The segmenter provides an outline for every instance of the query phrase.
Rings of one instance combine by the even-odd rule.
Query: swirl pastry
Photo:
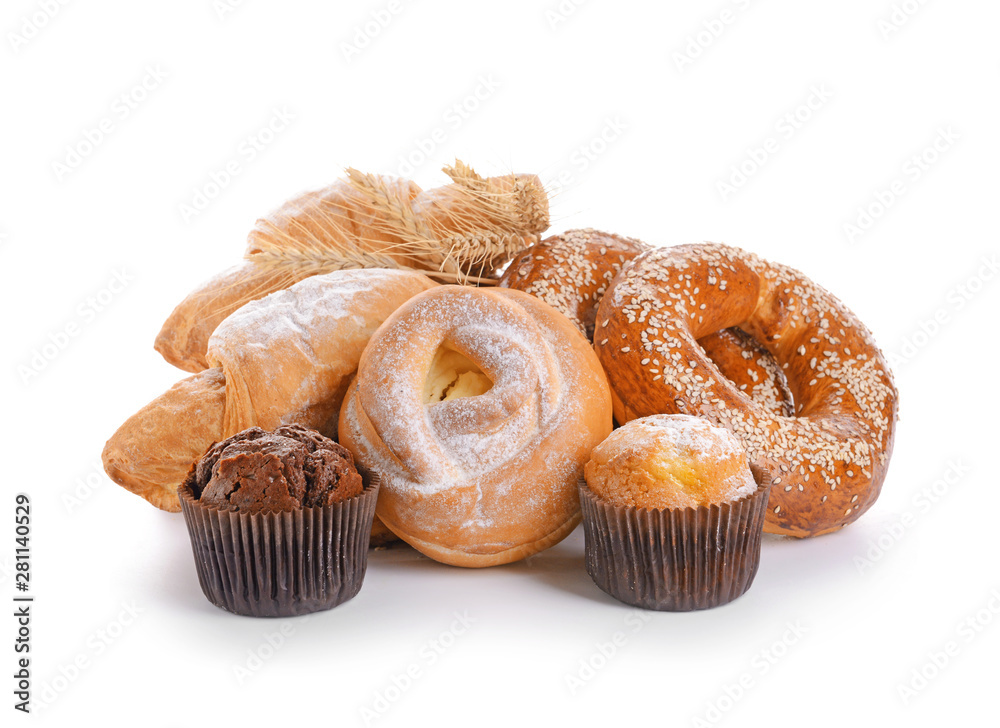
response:
[[[447,564],[475,567],[513,562],[555,544],[571,531],[580,520],[577,483],[591,450],[612,431],[612,410],[608,382],[593,350],[566,317],[535,297],[513,290],[442,286],[417,295],[394,313],[375,333],[363,355],[340,414],[339,439],[353,454],[358,466],[382,475],[377,514],[387,527],[424,554]]]

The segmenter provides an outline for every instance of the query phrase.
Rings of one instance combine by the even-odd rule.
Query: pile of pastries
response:
[[[447,258],[448,264],[381,267],[320,266],[280,276],[271,268],[260,274],[267,285],[213,286],[214,305],[186,300],[170,320],[170,358],[196,371],[135,414],[110,438],[102,458],[112,479],[164,510],[185,510],[206,595],[222,607],[246,614],[298,613],[339,603],[360,588],[369,534],[380,544],[397,537],[436,561],[469,568],[509,563],[551,547],[585,520],[588,571],[600,587],[623,601],[654,609],[692,609],[726,603],[747,589],[756,571],[762,531],[800,537],[832,532],[858,519],[877,499],[892,451],[898,397],[889,369],[870,332],[838,299],[797,271],[733,247],[713,243],[660,248],[614,234],[578,229],[537,241],[548,214],[536,177],[493,178],[490,196],[451,198],[453,221],[478,225],[471,247],[498,240],[488,251]],[[216,555],[222,542],[262,532],[260,519],[307,544],[322,536],[327,572],[307,578],[288,563],[290,579],[312,593],[337,591],[335,581],[352,583],[327,600],[302,605],[259,586],[264,575],[236,588]],[[501,204],[531,210],[531,215],[498,215]],[[337,522],[336,538],[321,524]],[[642,533],[643,545],[621,534]]]

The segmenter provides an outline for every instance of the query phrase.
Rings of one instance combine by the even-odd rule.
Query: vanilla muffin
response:
[[[733,434],[700,418],[683,415],[655,415],[631,421],[614,432],[593,450],[579,487],[585,536],[586,569],[598,587],[621,602],[646,609],[680,611],[711,608],[729,603],[747,591],[757,571],[771,478],[764,470],[751,470],[741,443]]]
[[[618,429],[592,451],[591,459],[585,466],[585,481],[594,494],[614,505],[641,508],[694,508],[733,501],[754,493],[758,487],[749,468],[747,456],[739,439],[727,430],[713,425],[705,419],[684,415],[654,415],[630,421]]]

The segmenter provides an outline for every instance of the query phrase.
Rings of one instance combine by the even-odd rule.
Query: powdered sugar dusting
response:
[[[270,429],[282,424],[296,422],[314,428],[323,428],[337,413],[349,379],[373,331],[391,312],[412,296],[437,284],[418,272],[368,269],[338,271],[312,277],[242,307],[221,322],[208,343],[208,362],[223,369],[227,386],[225,425],[227,435],[254,425]]]
[[[383,489],[407,516],[406,530],[430,539],[440,533],[483,554],[535,541],[576,515],[576,482],[590,448],[607,433],[591,431],[585,412],[604,396],[610,429],[609,394],[594,353],[565,322],[559,328],[552,323],[559,314],[526,293],[443,286],[414,298],[374,337],[361,362],[358,379],[340,419],[362,465],[382,473]],[[482,395],[425,404],[421,393],[435,353],[441,345],[456,350],[473,362],[494,382],[492,388]]]
[[[710,454],[723,458],[746,456],[745,451],[739,439],[726,429],[714,426],[703,418],[684,415],[653,415],[629,422],[630,438],[638,443],[643,437],[655,438],[657,442],[665,445],[669,444],[673,449],[687,453]]]

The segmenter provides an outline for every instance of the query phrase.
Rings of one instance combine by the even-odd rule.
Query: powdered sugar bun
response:
[[[393,532],[422,552],[442,562],[464,566],[486,566],[518,560],[560,541],[579,522],[578,480],[592,448],[611,432],[611,401],[607,380],[593,351],[566,318],[545,303],[519,291],[442,286],[413,298],[377,329],[365,352],[340,414],[340,441],[353,453],[359,466],[382,475],[377,515]],[[442,351],[458,353],[478,372],[492,384],[483,394],[427,402],[427,392],[444,392],[447,388],[425,386]]]

